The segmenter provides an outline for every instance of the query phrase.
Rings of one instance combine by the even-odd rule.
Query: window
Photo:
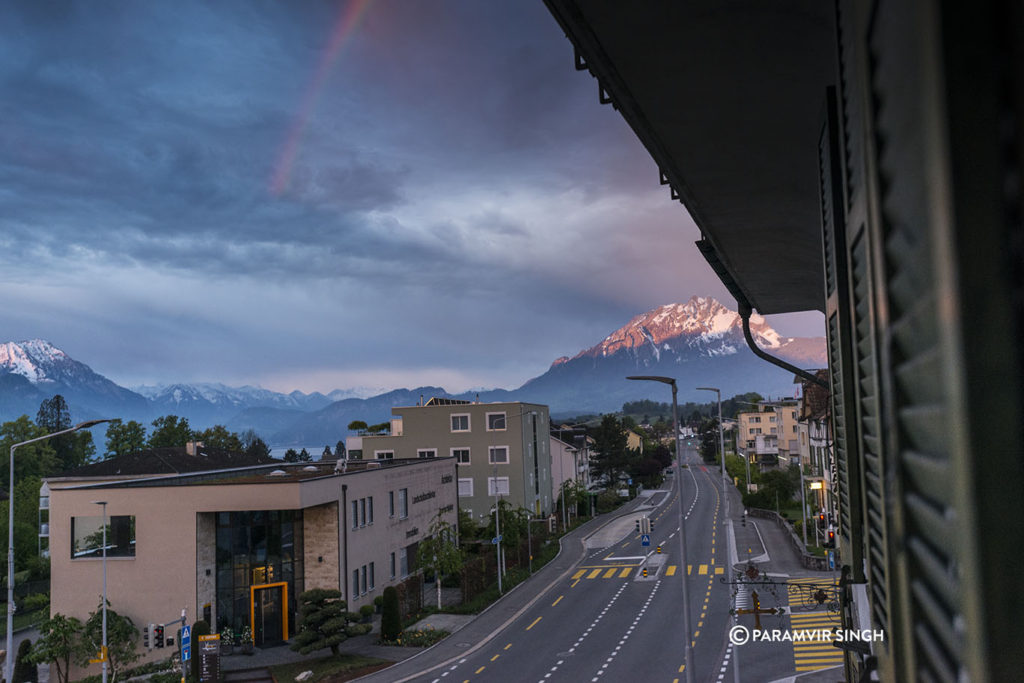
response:
[[[508,453],[508,446],[493,446],[489,448],[489,464],[508,464],[509,460]]]
[[[452,448],[451,453],[452,457],[456,458],[457,464],[461,465],[464,464],[470,464],[470,448]]]
[[[373,499],[374,498],[370,497],[366,499],[367,501],[367,524],[373,524]]]
[[[754,428],[752,431],[752,433],[757,434],[761,434],[762,432],[761,428]]]
[[[395,498],[394,491],[389,491],[388,495],[389,501],[389,517],[395,517]]]
[[[360,502],[360,522],[359,527],[366,527],[366,499],[362,498],[359,502]]]
[[[101,557],[103,553],[103,535],[104,525],[102,516],[71,517],[71,559]],[[111,557],[135,557],[135,516],[108,516],[106,528],[106,556]]]
[[[436,449],[418,449],[417,454],[418,458],[435,458],[437,454]]]
[[[751,417],[751,422],[756,423],[760,423],[761,421],[761,417],[759,416],[755,416]]]
[[[403,578],[408,575],[408,555],[407,548],[403,548],[399,551],[400,553],[400,576]]]
[[[792,428],[792,430],[795,434],[798,430],[797,425],[793,425]]]
[[[365,594],[368,590],[367,577],[367,566],[363,565],[361,568],[361,594]]]
[[[399,489],[399,518],[404,519],[408,517],[408,488]]]
[[[488,495],[509,495],[509,477],[488,477]]]
[[[389,450],[387,451],[375,451],[375,457],[377,460],[392,459],[394,458],[394,450]]]
[[[352,597],[358,596],[360,594],[359,587],[359,568],[353,570],[352,575],[353,582],[352,587]]]
[[[451,417],[451,432],[466,432],[470,431],[470,414],[453,414]]]
[[[375,566],[374,562],[369,562],[369,590],[374,590],[375,586]]]
[[[473,478],[458,478],[458,497],[470,497],[474,495],[473,490]]]
[[[506,430],[506,412],[501,412],[499,413],[487,413],[486,417],[487,431],[502,431]]]
[[[353,500],[351,503],[351,519],[352,529],[358,528],[358,500]]]
[[[396,577],[396,553],[391,551],[390,556],[390,578],[393,579]]]
[[[776,434],[777,432],[777,428],[775,427],[771,427],[770,429],[770,433],[772,434]]]
[[[772,423],[776,422],[776,418],[773,414],[773,416],[769,416],[768,420],[771,424]]]

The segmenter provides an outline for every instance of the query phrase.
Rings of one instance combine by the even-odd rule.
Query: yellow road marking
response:
[[[580,580],[581,579],[577,579],[571,584],[570,588],[575,587],[575,586]]]
[[[715,574],[718,575],[724,574],[725,568],[723,567],[715,567]]]
[[[500,657],[500,654],[497,654],[493,656],[490,661],[494,661]]]
[[[475,674],[478,674],[482,672],[485,668],[485,666],[481,666],[480,668],[475,671]]]
[[[602,569],[593,569],[587,576],[588,579],[592,579],[595,578],[601,573]]]
[[[701,564],[699,568],[699,575],[706,575],[708,571],[708,568],[706,564]]]
[[[610,568],[605,572],[604,577],[605,578],[613,578],[616,574],[618,569],[614,568]]]
[[[628,567],[623,569],[622,569],[620,574],[620,578],[624,578],[628,577],[632,570],[632,568]]]
[[[529,630],[533,628],[542,618],[543,617],[538,617],[524,630]]]
[[[508,649],[512,647],[512,643],[508,643],[503,649],[507,651]]]
[[[666,571],[665,575],[668,576],[673,576],[675,573],[677,568],[676,565],[669,565]]]
[[[580,570],[573,574],[571,578],[574,580],[578,579],[586,573],[586,571],[584,570]]]
[[[553,607],[555,606],[563,599],[564,595],[560,596],[553,602],[551,606]]]

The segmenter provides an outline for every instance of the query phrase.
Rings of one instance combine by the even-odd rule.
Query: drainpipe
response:
[[[736,300],[741,318],[745,338],[749,347],[755,355],[768,362],[780,367],[829,390],[829,384],[815,375],[768,354],[757,346],[750,330],[749,321],[752,311],[750,304],[745,301]]]
[[[342,596],[347,596],[348,564],[347,539],[347,484],[342,484],[342,501],[340,518],[342,531],[342,543],[339,549],[339,557],[342,568],[342,573],[340,585]],[[351,600],[347,599],[346,604],[351,608]]]

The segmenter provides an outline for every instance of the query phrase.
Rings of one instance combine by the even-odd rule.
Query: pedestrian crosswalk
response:
[[[814,589],[808,587],[812,584],[822,584],[820,579],[809,578],[789,580],[788,595],[790,608],[791,632],[803,634],[799,641],[795,636],[793,642],[795,672],[799,673],[830,668],[843,664],[843,652],[833,645],[832,629],[838,626],[839,615],[829,611],[827,602],[819,605],[807,599]]]
[[[571,580],[627,578],[641,571],[642,565],[609,565],[591,566],[580,568],[571,576]],[[725,567],[706,564],[688,565],[688,575],[721,575],[725,573]],[[679,570],[679,566],[670,564],[661,566],[664,576],[675,576]],[[650,566],[649,573],[658,570],[659,566]]]

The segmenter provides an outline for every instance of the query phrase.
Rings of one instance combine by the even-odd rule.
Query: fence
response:
[[[802,565],[806,569],[818,571],[828,571],[828,558],[814,556],[807,552],[803,543],[797,536],[788,521],[773,511],[754,508],[748,508],[748,516],[771,520],[784,531],[789,539],[794,549],[800,557]]]

